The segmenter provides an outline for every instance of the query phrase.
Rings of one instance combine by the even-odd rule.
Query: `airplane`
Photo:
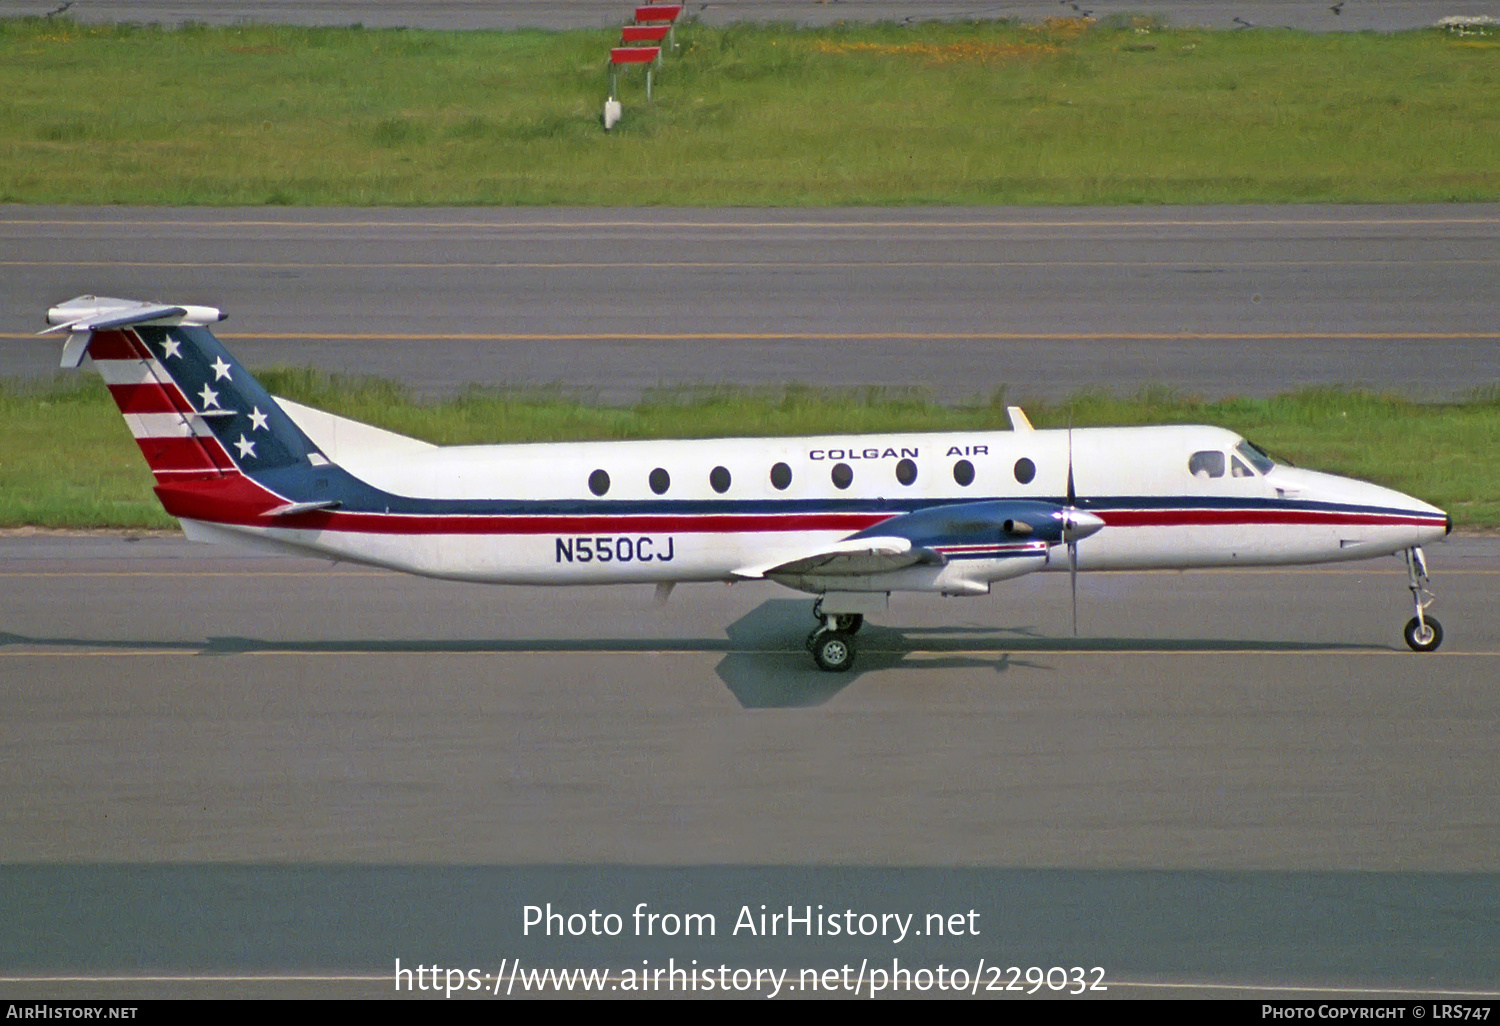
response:
[[[1403,634],[1413,651],[1433,651],[1442,642],[1423,546],[1451,533],[1452,517],[1424,502],[1376,484],[1284,465],[1233,431],[1209,425],[1035,430],[1019,408],[1009,408],[1011,430],[815,437],[438,446],[271,396],[208,329],[225,317],[218,308],[82,296],[48,309],[46,334],[66,331],[62,367],[91,365],[101,374],[155,476],[155,493],[189,539],[312,555],[449,580],[532,585],[655,584],[660,601],[680,582],[769,580],[816,596],[807,647],[821,670],[841,673],[854,665],[856,632],[897,591],[953,596],[988,595],[993,584],[1043,570],[1070,574],[1076,635],[1078,572],[1315,564],[1403,554],[1415,612]]]

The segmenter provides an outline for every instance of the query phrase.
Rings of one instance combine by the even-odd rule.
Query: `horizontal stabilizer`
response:
[[[267,514],[273,516],[287,516],[315,511],[336,509],[342,505],[342,501],[337,500],[294,502],[285,504],[268,510]]]
[[[99,331],[149,323],[204,326],[224,319],[225,315],[214,307],[172,305],[106,297],[81,296],[49,309],[46,318],[51,326],[40,334],[64,331],[75,333]]]

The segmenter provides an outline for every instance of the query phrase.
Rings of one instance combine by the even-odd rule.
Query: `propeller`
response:
[[[1078,535],[1075,527],[1076,503],[1076,494],[1073,464],[1073,442],[1071,409],[1070,412],[1068,434],[1068,461],[1066,491],[1066,504],[1064,513],[1063,536],[1067,548],[1069,567],[1073,635],[1078,636],[1076,579],[1077,575],[1077,547]]]
[[[1103,520],[1093,514],[1078,509],[1073,464],[1073,448],[1072,419],[1070,410],[1068,433],[1068,461],[1066,487],[1066,504],[1061,512],[1062,526],[1062,539],[1066,545],[1069,566],[1073,632],[1076,638],[1078,632],[1077,605],[1077,549],[1078,541],[1095,533],[1104,526]]]

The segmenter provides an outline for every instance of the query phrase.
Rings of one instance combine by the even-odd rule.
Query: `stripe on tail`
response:
[[[186,475],[215,476],[236,472],[235,462],[204,419],[135,330],[97,331],[88,346],[88,355],[103,378],[158,482]]]

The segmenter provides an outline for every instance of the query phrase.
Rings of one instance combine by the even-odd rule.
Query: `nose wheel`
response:
[[[1409,578],[1409,589],[1412,595],[1416,615],[1406,624],[1403,634],[1406,642],[1411,649],[1418,652],[1428,652],[1436,650],[1443,640],[1443,629],[1438,620],[1427,615],[1426,611],[1436,600],[1431,588],[1424,553],[1420,547],[1413,547],[1404,552]]]
[[[1409,647],[1415,651],[1422,652],[1432,651],[1438,648],[1443,638],[1443,631],[1441,625],[1435,618],[1427,617],[1420,619],[1413,617],[1406,625],[1404,631],[1405,640]]]

